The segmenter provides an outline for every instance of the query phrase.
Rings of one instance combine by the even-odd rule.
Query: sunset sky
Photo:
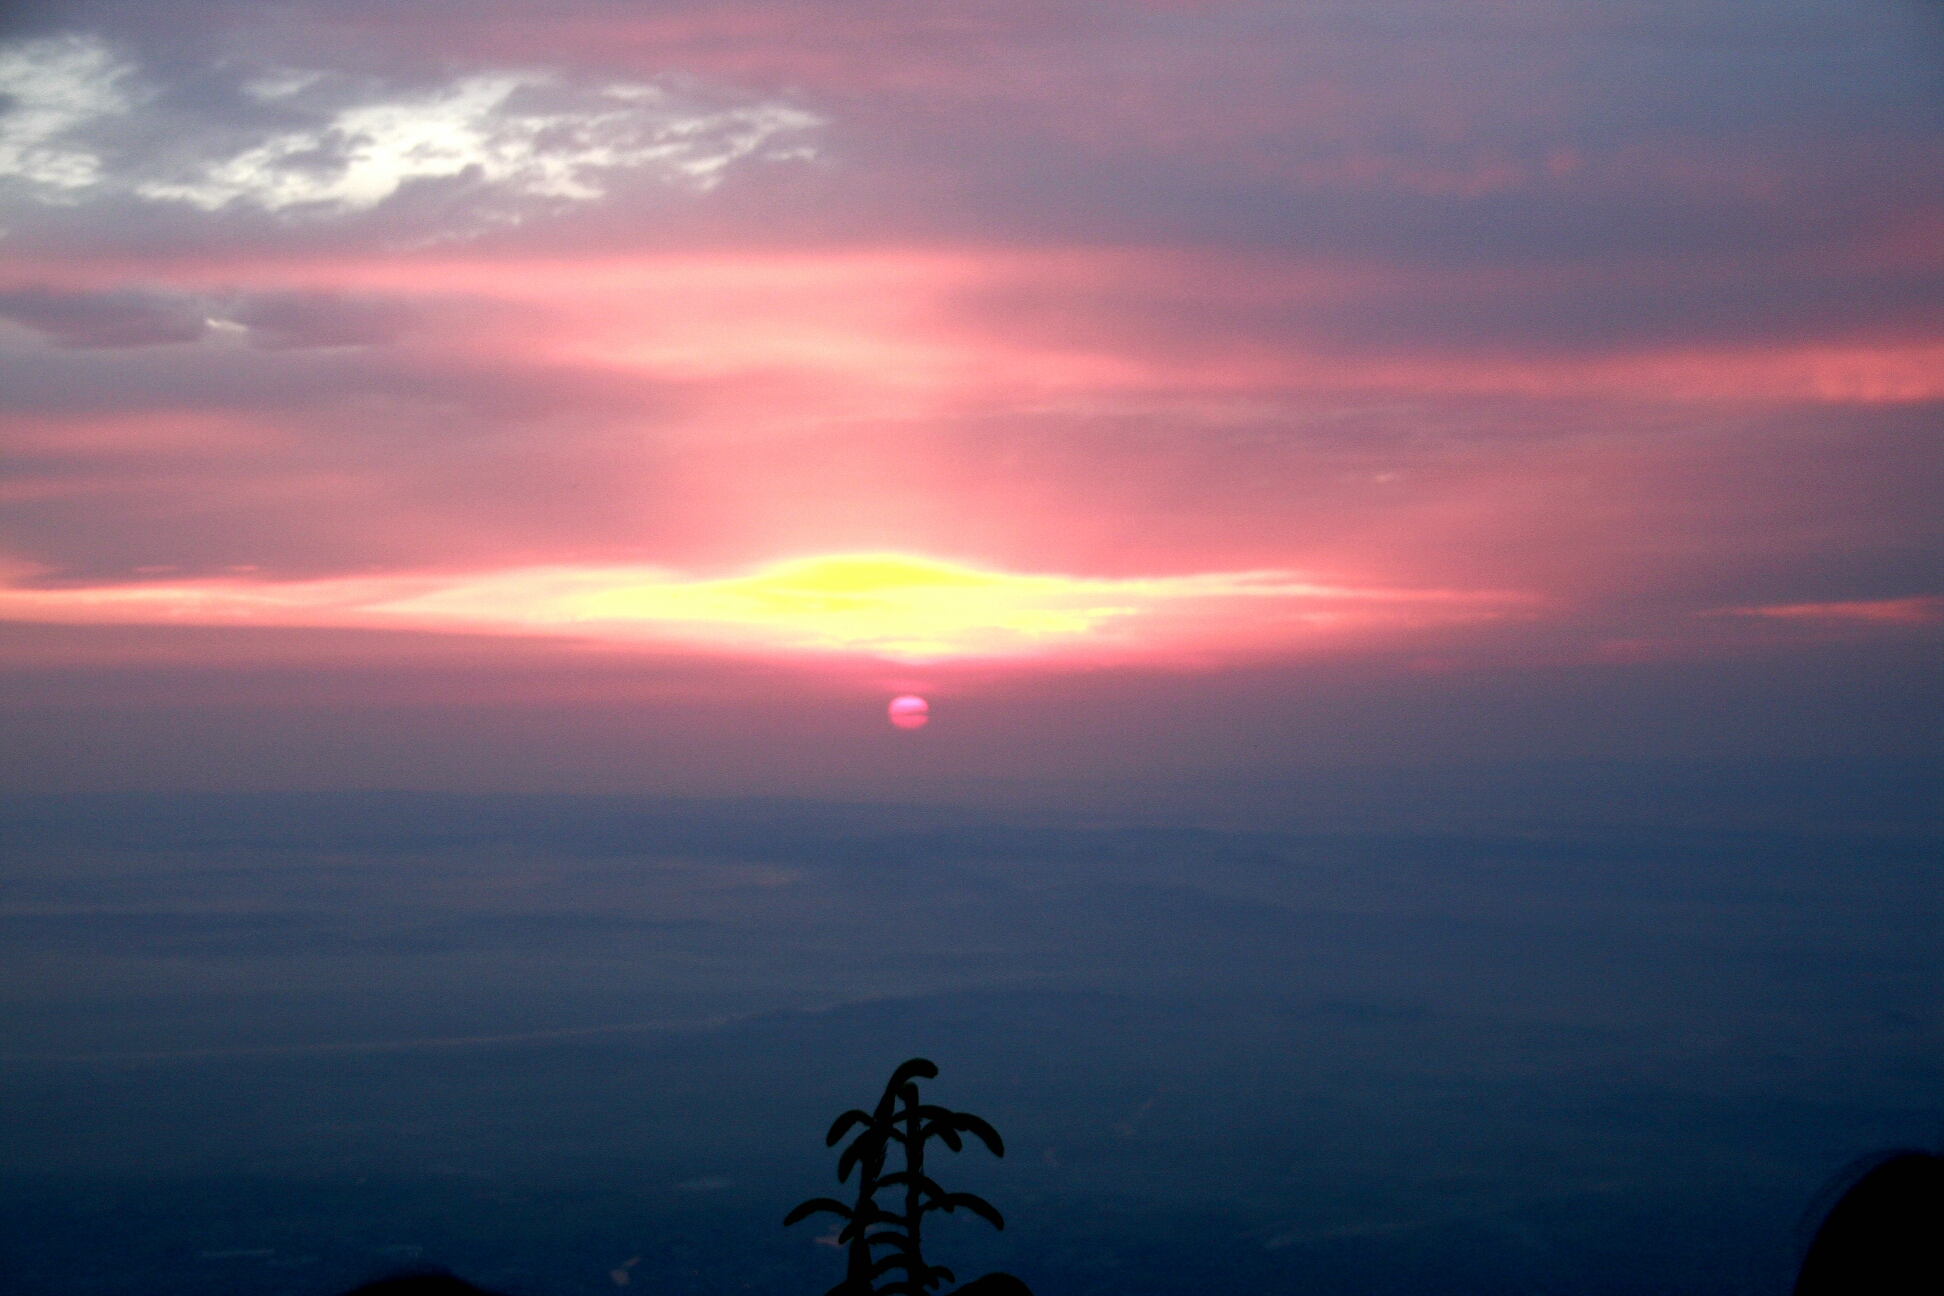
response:
[[[380,4],[21,3],[0,30],[0,721],[14,790],[417,786],[959,797],[1001,779],[1216,780],[1335,762],[1921,756],[1934,751],[1944,523],[1944,20],[1919,2],[1557,3]],[[883,706],[906,691],[932,700],[931,725],[896,731]]]

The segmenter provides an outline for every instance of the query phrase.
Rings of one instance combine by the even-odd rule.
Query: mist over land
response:
[[[401,1263],[435,1261],[511,1291],[612,1292],[616,1267],[653,1290],[795,1292],[836,1281],[840,1256],[780,1214],[832,1181],[822,1128],[913,1053],[940,1062],[939,1098],[992,1119],[1011,1155],[948,1157],[949,1182],[989,1195],[1008,1216],[1006,1233],[946,1223],[937,1249],[962,1275],[1004,1266],[1044,1290],[1780,1291],[1796,1258],[1798,1220],[1820,1182],[1861,1151],[1935,1139],[1944,1071],[1944,927],[1935,808],[1916,769],[1903,797],[1843,791],[1835,770],[1767,771],[1785,801],[1821,779],[1820,826],[1536,823],[1530,798],[1519,828],[1247,831],[1088,823],[920,806],[366,794],[52,797],[6,803],[6,1267],[15,1289],[145,1293],[324,1292]]]

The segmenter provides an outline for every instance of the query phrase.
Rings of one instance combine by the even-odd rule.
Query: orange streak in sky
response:
[[[1732,614],[1781,620],[1805,621],[1857,622],[1897,625],[1925,625],[1944,620],[1944,596],[1916,596],[1893,599],[1768,605],[1734,609]]]

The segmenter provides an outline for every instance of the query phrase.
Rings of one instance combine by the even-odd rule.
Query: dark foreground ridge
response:
[[[1839,1185],[1864,1165],[1875,1165],[1843,1191],[1822,1221],[1807,1252],[1795,1289],[1795,1296],[1840,1296],[1851,1293],[1944,1293],[1944,1156],[1918,1151],[1907,1151],[1871,1158],[1837,1178]]]
[[[987,1200],[970,1193],[948,1192],[925,1171],[926,1146],[935,1141],[953,1152],[963,1151],[968,1134],[998,1158],[1006,1155],[1001,1135],[981,1117],[922,1102],[917,1081],[937,1078],[939,1068],[927,1059],[914,1057],[894,1070],[873,1110],[850,1109],[838,1116],[825,1136],[830,1148],[852,1136],[839,1158],[837,1176],[841,1184],[857,1173],[855,1195],[850,1204],[823,1196],[800,1203],[783,1221],[786,1228],[819,1213],[835,1214],[844,1222],[836,1242],[847,1254],[847,1274],[824,1296],[928,1296],[942,1284],[957,1281],[952,1269],[929,1262],[923,1252],[923,1224],[927,1214],[964,1210],[1003,1230],[1004,1218]],[[346,1296],[495,1296],[444,1270],[412,1270],[365,1284]],[[1033,1296],[1029,1287],[1014,1275],[996,1271],[956,1287],[949,1296]],[[882,1190],[900,1190],[902,1199],[895,1212],[877,1201]],[[895,1170],[888,1165],[894,1146],[903,1164]]]
[[[856,1196],[852,1204],[815,1197],[799,1205],[785,1220],[786,1226],[818,1213],[833,1213],[846,1222],[838,1241],[847,1248],[848,1272],[825,1296],[920,1296],[954,1277],[948,1268],[927,1263],[922,1254],[922,1219],[932,1211],[965,1209],[1003,1228],[1003,1220],[990,1204],[970,1194],[947,1193],[923,1172],[925,1143],[936,1139],[954,1152],[963,1150],[963,1134],[972,1134],[997,1156],[1004,1156],[1000,1135],[980,1118],[920,1102],[916,1080],[936,1078],[937,1068],[926,1059],[911,1059],[894,1072],[873,1112],[853,1109],[839,1116],[826,1138],[829,1147],[858,1131],[839,1159],[839,1182],[858,1172]],[[1793,1296],[1931,1296],[1944,1290],[1944,1155],[1912,1150],[1871,1156],[1840,1173],[1822,1196],[1835,1196],[1808,1246]],[[412,1270],[364,1284],[345,1296],[497,1296],[444,1270]],[[1033,1296],[1026,1284],[1012,1274],[991,1273],[955,1288],[948,1296]],[[902,1210],[895,1213],[877,1204],[876,1193],[885,1188],[904,1189]],[[886,1173],[887,1157],[894,1144],[903,1154],[904,1169]],[[872,1254],[879,1247],[889,1250],[881,1259]]]
[[[390,1276],[358,1287],[345,1296],[497,1296],[445,1271],[419,1271]],[[1019,1279],[1005,1273],[993,1273],[956,1289],[952,1296],[1031,1296],[1030,1289]]]
[[[429,1270],[397,1274],[362,1285],[346,1296],[492,1296],[494,1295],[445,1271]]]

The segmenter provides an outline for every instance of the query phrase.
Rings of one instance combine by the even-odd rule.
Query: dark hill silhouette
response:
[[[963,1150],[969,1134],[997,1157],[1004,1157],[1003,1139],[983,1118],[921,1102],[917,1080],[937,1078],[938,1068],[926,1059],[914,1057],[894,1070],[874,1110],[853,1109],[840,1114],[827,1133],[826,1144],[833,1147],[852,1135],[838,1162],[838,1182],[847,1183],[853,1170],[859,1175],[853,1203],[816,1197],[800,1204],[783,1220],[786,1227],[817,1213],[835,1214],[844,1222],[838,1241],[847,1251],[847,1273],[825,1296],[932,1296],[940,1284],[957,1281],[951,1269],[928,1262],[922,1252],[922,1226],[928,1213],[964,1210],[1003,1230],[1004,1218],[990,1203],[973,1194],[946,1191],[925,1172],[925,1148],[935,1140],[954,1153]],[[445,1270],[414,1270],[367,1283],[345,1296],[494,1296]],[[947,1296],[1033,1296],[1024,1282],[1009,1273],[991,1273],[957,1287]],[[902,1202],[895,1212],[877,1203],[879,1189],[901,1189]],[[903,1167],[893,1170],[886,1164],[893,1147],[900,1153]]]
[[[853,1170],[859,1175],[853,1203],[815,1197],[798,1205],[784,1221],[786,1227],[819,1212],[836,1214],[844,1223],[837,1240],[848,1250],[847,1274],[824,1296],[932,1296],[941,1283],[955,1282],[951,1269],[929,1263],[922,1255],[922,1222],[929,1212],[964,1209],[1003,1229],[1003,1217],[986,1201],[970,1194],[948,1193],[924,1172],[924,1147],[935,1139],[954,1152],[962,1150],[968,1133],[1001,1158],[1005,1150],[998,1132],[980,1118],[920,1101],[917,1080],[937,1078],[937,1066],[919,1057],[894,1070],[874,1110],[851,1109],[838,1117],[826,1136],[828,1147],[853,1137],[838,1161],[838,1182],[847,1183]],[[1806,1251],[1793,1296],[1937,1296],[1944,1291],[1944,1155],[1910,1150],[1879,1154],[1851,1164],[1825,1187],[1807,1214],[1822,1217]],[[442,1269],[418,1269],[367,1282],[344,1296],[497,1296]],[[1013,1274],[991,1273],[944,1292],[941,1296],[1033,1296],[1029,1288]],[[879,1189],[902,1189],[901,1209],[892,1211],[876,1202]],[[903,1168],[890,1171],[887,1162],[893,1147],[902,1154]]]
[[[1796,1296],[1931,1296],[1944,1291],[1944,1156],[1910,1150],[1874,1159],[1875,1166],[1849,1184],[1826,1214],[1809,1247],[1794,1290]],[[1837,1186],[1854,1177],[1859,1165],[1837,1177]]]
[[[956,1289],[950,1296],[1031,1296],[1030,1289],[1018,1278],[1002,1272],[995,1272],[974,1280]]]
[[[364,1284],[350,1292],[345,1296],[496,1296],[444,1270],[417,1270],[386,1277]]]

